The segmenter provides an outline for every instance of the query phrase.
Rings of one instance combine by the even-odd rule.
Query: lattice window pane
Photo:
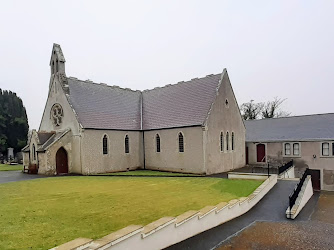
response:
[[[108,139],[106,135],[103,137],[103,154],[108,154]]]
[[[184,152],[184,139],[182,133],[179,133],[179,152]]]
[[[223,132],[221,132],[220,137],[220,151],[222,152],[224,149],[224,139]]]
[[[157,133],[156,138],[156,152],[160,152],[160,137]]]
[[[128,135],[126,135],[125,140],[125,153],[129,153],[129,139]]]

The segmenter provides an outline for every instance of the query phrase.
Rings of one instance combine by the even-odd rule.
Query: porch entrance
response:
[[[69,173],[68,172],[68,158],[66,150],[62,147],[57,151],[56,156],[56,170],[58,175],[65,174]]]
[[[257,152],[257,162],[264,162],[266,161],[265,156],[265,145],[263,144],[257,144],[256,148]]]

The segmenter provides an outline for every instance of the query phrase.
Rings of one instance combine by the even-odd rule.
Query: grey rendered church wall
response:
[[[81,129],[78,122],[73,110],[68,101],[62,88],[62,87],[58,81],[57,77],[55,77],[50,88],[49,93],[44,112],[42,118],[39,131],[63,131],[69,128],[71,129],[70,135],[67,134],[66,137],[71,136],[67,139],[70,146],[64,147],[67,152],[69,158],[71,154],[71,165],[69,162],[69,173],[81,173],[80,144],[80,131]],[[52,106],[57,103],[60,104],[62,107],[64,115],[60,126],[55,126],[51,119],[51,110]],[[53,159],[49,159],[52,156],[48,155],[48,164],[53,164],[50,166],[55,166],[55,155],[59,148],[62,146],[61,143],[57,143],[48,150],[52,151],[51,155],[54,155]],[[44,170],[48,173],[51,171]],[[65,140],[61,139],[60,141]]]
[[[137,169],[143,167],[143,155],[142,148],[143,150],[142,132],[136,131],[123,131],[103,130],[85,129],[82,133],[81,141],[82,157],[82,174],[91,174],[122,171]],[[108,154],[103,154],[103,139],[104,135],[107,135],[108,141]],[[125,137],[127,134],[129,138],[129,153],[125,153]]]
[[[231,84],[226,71],[225,70],[220,88],[219,89],[218,94],[210,112],[207,123],[207,129],[203,132],[206,170],[207,174],[219,173],[243,167],[245,164],[245,136],[246,132],[233,91]],[[220,149],[220,133],[223,132],[224,144],[223,152]],[[226,150],[226,133],[229,132],[229,150]],[[234,150],[231,149],[232,135],[232,131],[234,134]],[[225,103],[227,99],[228,104]]]
[[[61,131],[65,130],[69,128],[73,131],[74,135],[79,133],[79,124],[76,118],[72,108],[69,103],[62,88],[56,76],[51,86],[45,108],[42,118],[40,126],[39,131]],[[52,106],[57,103],[62,106],[64,115],[60,126],[55,126],[52,121],[50,117],[51,117],[51,110]]]
[[[197,173],[201,174],[205,172],[203,160],[203,148],[202,127],[187,127],[185,128],[180,128],[145,131],[145,155],[146,169],[170,171],[189,173]],[[179,152],[178,136],[181,131],[184,137],[184,153]],[[156,152],[156,137],[157,133],[160,137],[161,151],[160,153]]]

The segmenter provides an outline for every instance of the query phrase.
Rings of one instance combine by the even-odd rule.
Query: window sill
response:
[[[334,156],[325,156],[321,155],[321,156],[318,157],[320,158],[334,158]]]
[[[283,158],[301,158],[302,156],[301,155],[295,156],[297,155],[283,155]]]

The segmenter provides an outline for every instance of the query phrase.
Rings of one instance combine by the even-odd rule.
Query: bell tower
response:
[[[51,76],[53,75],[57,75],[59,72],[59,75],[64,74],[65,76],[65,59],[61,49],[60,45],[54,43],[53,46],[50,62]]]
[[[65,93],[69,94],[69,88],[67,79],[65,71],[65,59],[61,48],[60,45],[54,43],[53,46],[50,62],[51,75],[50,79],[49,90],[50,92],[51,86],[55,83],[53,82],[58,81],[65,92]]]

